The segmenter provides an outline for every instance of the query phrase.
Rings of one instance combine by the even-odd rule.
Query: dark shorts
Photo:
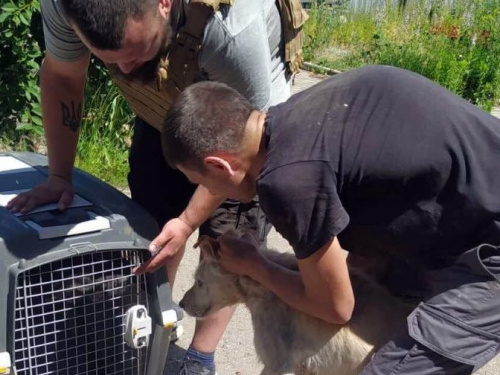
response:
[[[428,286],[427,297],[408,317],[406,334],[395,338],[377,352],[372,360],[360,375],[418,375],[428,375],[447,374],[460,375],[471,374],[484,365],[500,352],[500,247],[485,244],[466,252],[447,268],[428,272],[427,277]]]
[[[136,117],[133,139],[129,157],[130,171],[128,178],[132,199],[148,211],[156,220],[160,229],[169,220],[179,216],[186,207],[196,188],[180,171],[171,168],[165,161],[162,153],[160,132],[140,119]],[[261,210],[257,197],[252,202],[243,204],[232,200],[225,201],[200,228],[200,233],[215,237],[230,228],[250,229],[259,234],[259,238],[263,243],[270,229],[270,225]]]

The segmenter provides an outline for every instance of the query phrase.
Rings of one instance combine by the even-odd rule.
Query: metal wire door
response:
[[[124,337],[125,332],[124,319],[125,312],[132,306],[139,304],[148,306],[145,276],[136,277],[132,273],[132,268],[143,261],[141,251],[115,250],[75,256],[45,264],[20,274],[16,290],[14,354],[17,373],[35,375],[55,374],[60,375],[80,375],[144,374],[146,366],[147,348],[136,350],[130,348],[125,344]]]

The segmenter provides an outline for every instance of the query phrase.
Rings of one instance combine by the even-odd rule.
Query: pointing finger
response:
[[[171,235],[161,232],[156,238],[154,238],[148,248],[149,251],[155,254],[156,253],[162,249],[171,239]]]

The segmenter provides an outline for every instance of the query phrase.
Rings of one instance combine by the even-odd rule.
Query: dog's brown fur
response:
[[[298,375],[351,375],[358,374],[370,359],[375,350],[385,343],[399,329],[403,327],[410,308],[388,293],[369,278],[350,268],[350,275],[356,299],[356,305],[351,321],[345,325],[333,325],[295,310],[281,301],[278,297],[250,278],[231,274],[221,269],[217,261],[215,253],[217,245],[216,241],[205,238],[199,242],[203,257],[195,274],[196,282],[183,298],[181,304],[187,313],[195,317],[204,317],[228,305],[243,303],[250,309],[254,331],[254,344],[258,356],[264,365],[261,375],[276,375],[294,373]],[[262,248],[261,253],[268,259],[289,269],[298,271],[296,259],[292,254],[284,254]]]

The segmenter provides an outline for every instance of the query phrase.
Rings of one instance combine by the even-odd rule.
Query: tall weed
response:
[[[126,178],[128,171],[128,151],[131,141],[132,131],[131,126],[133,115],[126,102],[115,85],[109,80],[99,79],[99,74],[107,75],[98,64],[93,67],[101,71],[92,73],[93,79],[89,81],[86,90],[86,101],[85,105],[86,111],[82,123],[76,161],[77,166],[117,187],[126,187]]]
[[[0,116],[0,151],[30,151],[46,153],[46,148],[43,133],[38,76],[43,55],[44,43],[39,0],[0,0],[0,26],[2,38],[0,45]],[[130,109],[111,82],[105,70],[97,61],[93,61],[89,71],[85,97],[86,109],[82,126],[76,165],[113,184],[120,186],[126,185],[128,145],[130,141],[130,123],[132,116]]]
[[[31,138],[31,134],[38,135],[42,133],[41,111],[39,102],[38,75],[42,56],[40,46],[43,41],[41,19],[39,12],[39,0],[0,0],[0,28],[1,32],[0,57],[0,149],[25,149],[36,146]]]
[[[395,6],[393,1],[372,2],[372,6],[343,6],[339,7],[317,6],[310,10],[312,22],[305,26],[309,41],[318,41],[306,48],[307,57],[317,63],[336,69],[348,69],[369,64],[382,64],[396,66],[417,72],[446,87],[450,90],[489,111],[500,97],[500,3],[496,0],[477,0],[473,1],[461,0],[450,1],[438,0],[415,0],[402,7]],[[315,25],[328,17],[335,18],[337,21],[330,21],[328,30]]]

